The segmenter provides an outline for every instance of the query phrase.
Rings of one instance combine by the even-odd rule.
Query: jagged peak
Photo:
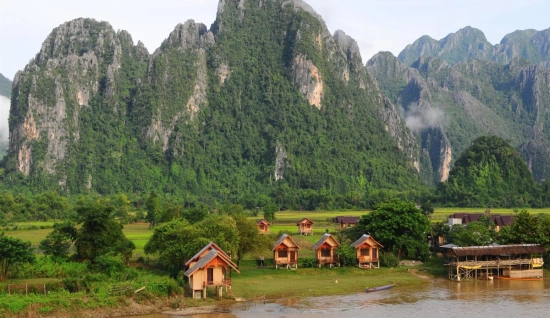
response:
[[[391,52],[387,51],[381,51],[377,53],[368,61],[367,60],[367,65],[376,63],[376,61],[383,60],[391,60],[396,59],[397,61],[397,57]]]
[[[158,52],[168,48],[180,47],[183,51],[192,46],[199,46],[203,43],[202,38],[205,34],[209,33],[207,26],[202,23],[198,23],[191,19],[184,22],[186,23],[176,25],[173,31],[169,34],[168,38],[163,41],[160,48],[156,50],[154,54],[158,54]]]
[[[93,45],[97,43],[87,43],[92,39],[88,36],[92,33],[102,36],[110,33],[110,45],[116,40],[116,34],[111,24],[105,21],[100,21],[90,18],[78,18],[64,23],[53,29],[46,39],[43,43],[35,62],[40,63],[50,58],[52,58],[74,54],[79,56],[85,53],[81,46],[87,45]],[[73,38],[80,38],[82,41],[74,41]]]
[[[503,45],[508,44],[514,42],[522,38],[528,38],[529,40],[533,38],[539,31],[532,29],[528,29],[524,30],[517,30],[508,34],[507,33],[499,43]]]

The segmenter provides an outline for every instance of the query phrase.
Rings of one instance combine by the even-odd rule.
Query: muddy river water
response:
[[[296,300],[289,299],[266,303],[238,303],[230,308],[231,313],[187,316],[195,318],[223,318],[236,317],[240,318],[257,317],[277,318],[284,317],[288,318],[323,317],[409,317],[481,318],[498,317],[546,318],[550,317],[550,278],[539,281],[473,281],[457,283],[440,279],[432,284],[424,286],[411,288],[404,288],[396,287],[390,290],[342,296],[315,297]],[[162,318],[179,317],[160,314],[156,315],[138,316],[142,318]]]

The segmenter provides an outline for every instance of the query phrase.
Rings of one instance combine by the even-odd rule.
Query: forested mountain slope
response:
[[[523,206],[535,206],[540,202],[548,202],[548,198],[539,198],[539,189],[532,176],[527,166],[517,151],[501,138],[493,136],[483,136],[473,141],[471,146],[464,151],[454,165],[447,182],[439,184],[437,191],[440,199],[440,204],[447,204],[453,206],[477,206],[481,207],[498,206],[514,207]]]
[[[12,81],[5,77],[0,73],[0,95],[5,97],[10,98],[11,94],[12,85]]]
[[[136,46],[126,31],[115,32],[107,22],[84,19],[70,21],[53,30],[34,60],[15,76],[10,123],[11,140],[9,154],[3,164],[6,168],[5,187],[26,186],[35,191],[54,188],[67,193],[97,193],[138,192],[156,189],[185,196],[187,200],[201,199],[206,202],[242,199],[254,200],[269,195],[285,204],[299,204],[300,196],[309,191],[331,195],[356,193],[367,194],[370,189],[408,190],[418,188],[418,154],[416,141],[391,102],[383,96],[364,68],[356,42],[340,30],[331,35],[322,20],[304,2],[283,0],[221,0],[216,20],[210,29],[192,20],[178,26],[152,55],[138,42]]]
[[[367,68],[370,74],[376,78],[381,89],[401,110],[402,115],[419,140],[421,173],[423,178],[433,184],[446,180],[453,162],[477,137],[490,134],[502,137],[510,141],[513,146],[517,147],[533,173],[536,180],[541,181],[550,177],[550,119],[548,115],[550,111],[550,70],[540,65],[530,65],[526,60],[514,59],[507,66],[494,62],[474,59],[452,65],[437,57],[421,57],[409,67],[388,52],[381,52],[368,61]]]

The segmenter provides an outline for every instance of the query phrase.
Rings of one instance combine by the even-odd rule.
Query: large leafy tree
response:
[[[155,228],[152,236],[146,244],[144,248],[145,253],[150,254],[158,253],[160,263],[168,270],[174,274],[183,269],[183,264],[203,247],[211,241],[209,239],[201,236],[200,229],[191,225],[186,219],[177,219],[161,225]]]
[[[403,253],[408,256],[423,259],[429,256],[429,247],[427,241],[427,236],[430,231],[430,222],[420,209],[419,209],[412,203],[396,200],[389,202],[380,204],[370,213],[362,216],[356,227],[351,229],[353,236],[358,237],[365,233],[369,233],[389,251],[397,252],[399,259]]]
[[[493,233],[486,222],[470,222],[466,226],[458,225],[454,225],[449,231],[447,237],[447,241],[456,245],[464,247],[469,246],[485,246],[493,242]]]
[[[146,218],[150,225],[150,228],[152,228],[156,225],[157,217],[161,215],[161,206],[160,199],[156,192],[155,191],[151,191],[148,195],[148,196],[146,200],[146,207],[147,213]]]
[[[546,215],[531,215],[527,210],[522,210],[517,213],[511,226],[502,228],[499,233],[498,236],[499,241],[504,244],[541,244],[545,246],[550,245],[550,218]]]
[[[163,266],[174,274],[183,269],[183,264],[203,247],[211,241],[215,242],[221,248],[229,254],[235,255],[239,247],[239,233],[236,222],[232,217],[224,215],[210,216],[199,222],[192,224],[188,221],[184,219],[177,219],[156,227],[151,238],[145,246],[144,251],[148,254],[158,253],[159,259]]]
[[[0,235],[0,281],[6,280],[9,271],[14,265],[24,263],[31,263],[35,261],[35,257],[31,246],[31,242],[25,242],[20,239],[8,236],[5,236],[3,232]]]
[[[112,218],[112,207],[106,205],[100,201],[93,201],[89,199],[79,202],[76,210],[80,221],[82,224],[78,232],[75,243],[77,256],[80,259],[86,259],[92,261],[98,256],[106,254],[110,252],[117,254],[121,254],[127,258],[131,255],[135,245],[125,237],[122,231],[123,226]]]
[[[252,220],[248,219],[244,214],[238,214],[233,216],[235,221],[239,236],[237,252],[237,265],[239,266],[242,259],[245,254],[250,253],[258,252],[265,249],[269,248],[270,244],[269,237],[259,233],[256,223]]]
[[[62,223],[57,223],[54,225],[54,229],[45,239],[40,242],[40,248],[45,255],[50,255],[56,257],[64,258],[68,256],[70,247],[75,241],[77,237],[77,230],[71,222],[64,222]]]

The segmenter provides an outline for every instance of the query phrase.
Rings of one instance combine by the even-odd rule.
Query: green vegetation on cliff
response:
[[[472,144],[461,156],[456,162],[447,181],[439,185],[437,192],[441,203],[449,205],[488,207],[486,206],[515,206],[538,205],[540,192],[539,187],[534,180],[527,166],[517,151],[501,138],[493,136],[486,136],[476,139]]]
[[[0,73],[0,95],[10,98],[11,94],[12,86],[12,81],[11,81]]]

